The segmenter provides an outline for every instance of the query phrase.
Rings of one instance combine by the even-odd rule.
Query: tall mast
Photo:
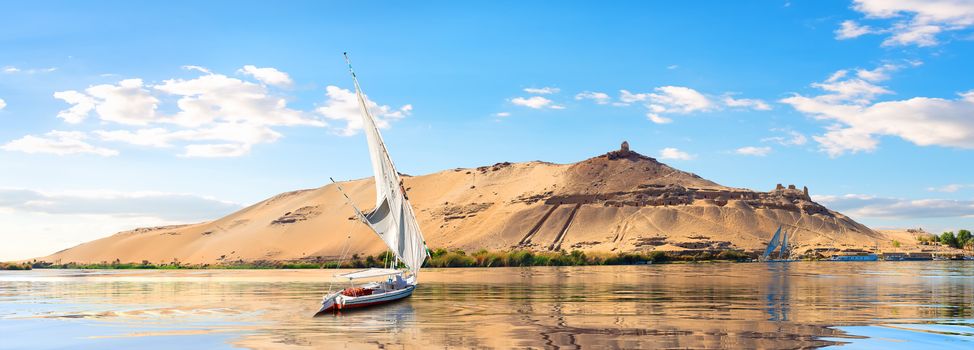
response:
[[[374,176],[376,198],[375,209],[365,214],[366,221],[394,254],[395,258],[390,263],[397,267],[399,261],[404,262],[413,273],[417,272],[428,254],[415,214],[407,198],[402,180],[392,161],[380,132],[376,121],[371,112],[368,101],[357,79],[357,75],[351,65],[349,56],[345,52],[344,57],[354,84],[357,101],[361,110],[364,133],[368,142],[369,150]]]
[[[374,120],[374,117],[368,107],[368,101],[361,89],[360,85],[357,79],[357,76],[350,62],[350,59],[347,52],[343,52],[343,55],[353,80],[353,84],[356,91],[357,98],[364,112],[368,117],[369,119]],[[376,133],[378,143],[386,157],[388,162],[395,168],[395,166],[388,152],[383,139],[379,133]],[[398,173],[396,175],[398,178]]]

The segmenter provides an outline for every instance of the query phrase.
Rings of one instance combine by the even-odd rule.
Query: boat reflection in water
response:
[[[789,281],[791,264],[768,264],[768,281],[766,294],[767,296],[767,311],[769,316],[768,321],[788,321],[788,316],[790,301],[789,289],[790,285]]]

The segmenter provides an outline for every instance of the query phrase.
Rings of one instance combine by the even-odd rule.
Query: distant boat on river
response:
[[[782,226],[779,226],[768,245],[765,251],[759,260],[763,262],[788,262],[795,261],[790,258],[791,253],[788,241],[788,236],[787,232],[782,232]],[[778,249],[777,255],[773,258],[772,257],[775,253]]]
[[[831,257],[830,261],[878,261],[878,254],[868,253],[867,254],[845,255],[835,255]]]

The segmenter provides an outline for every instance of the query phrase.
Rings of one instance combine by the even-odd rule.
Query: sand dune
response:
[[[762,250],[778,225],[785,225],[799,251],[833,246],[845,249],[887,247],[890,239],[845,216],[814,203],[803,190],[778,186],[769,193],[726,187],[630,151],[626,148],[572,164],[554,164],[542,162],[503,163],[477,168],[448,170],[426,175],[405,178],[404,183],[430,248],[507,250],[518,247],[536,250],[578,250],[603,252],[734,248],[748,250]],[[187,225],[135,229],[76,246],[37,260],[53,262],[98,262],[107,261],[168,263],[174,260],[185,263],[211,263],[266,260],[335,259],[347,245],[351,253],[374,254],[384,251],[383,243],[353,217],[353,213],[333,184],[319,188],[283,193],[214,221]],[[341,185],[358,205],[368,210],[374,199],[372,178],[345,182]]]

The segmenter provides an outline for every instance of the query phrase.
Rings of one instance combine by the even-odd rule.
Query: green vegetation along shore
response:
[[[0,270],[30,270],[32,269],[32,265],[27,263],[10,263],[0,262]]]
[[[495,251],[482,250],[472,253],[457,250],[435,249],[430,252],[430,257],[423,266],[439,268],[460,267],[505,267],[550,266],[615,265],[628,265],[658,263],[721,261],[740,262],[753,260],[757,256],[738,250],[726,250],[710,252],[683,253],[675,252],[617,253],[584,252],[580,251],[535,252],[527,250]],[[0,263],[0,270],[63,269],[303,269],[384,267],[392,258],[391,252],[387,252],[374,256],[366,256],[354,255],[341,261],[306,260],[296,261],[236,261],[213,264],[187,264],[174,260],[167,263],[153,263],[145,260],[140,263],[124,263],[119,261],[81,264],[77,263],[54,263],[41,261]],[[956,234],[952,232],[945,232],[940,235],[927,235],[916,237],[921,244],[940,245],[959,249],[974,250],[974,235],[968,230],[959,230]],[[893,246],[899,246],[899,242],[894,241]]]
[[[712,253],[706,252],[689,255],[664,252],[634,253],[597,253],[577,251],[567,252],[534,252],[526,250],[500,251],[481,250],[474,253],[467,253],[461,250],[436,249],[431,252],[425,266],[441,268],[454,267],[513,267],[536,266],[626,265],[675,262],[732,261],[747,261],[753,258],[745,252],[734,250],[726,250]],[[55,263],[36,261],[29,264],[20,264],[19,267],[42,269],[46,268],[57,269],[299,269],[384,267],[392,258],[392,254],[387,252],[376,256],[363,256],[355,255],[343,261],[297,261],[287,262],[277,261],[229,262],[217,264],[185,264],[175,261],[169,263],[157,264],[146,261],[140,263],[106,262],[90,264],[66,263]]]
[[[939,243],[940,245],[947,246],[958,249],[974,250],[974,235],[968,230],[962,229],[955,235],[953,231],[948,232],[944,232],[940,235],[921,236],[917,237],[918,241],[925,243]]]

